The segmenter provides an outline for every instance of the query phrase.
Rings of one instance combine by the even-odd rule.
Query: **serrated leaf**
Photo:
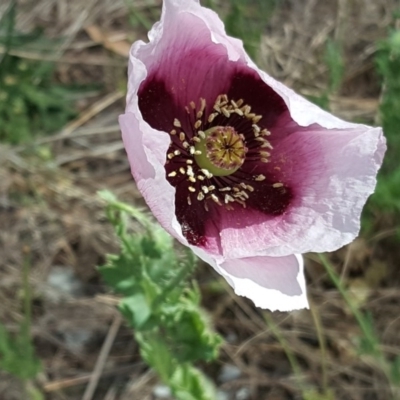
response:
[[[133,327],[139,329],[147,322],[150,317],[152,312],[144,293],[137,293],[131,296],[123,298],[119,305],[119,308],[123,314],[127,319],[129,324]]]

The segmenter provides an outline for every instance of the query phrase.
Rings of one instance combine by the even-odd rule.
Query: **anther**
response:
[[[260,174],[261,175],[257,175],[255,178],[256,181],[262,181],[266,179],[266,177],[264,175]]]
[[[226,118],[229,118],[230,116],[230,114],[226,107],[222,107],[224,108],[221,108],[222,113],[224,114]]]
[[[259,147],[264,148],[266,148],[273,149],[273,146],[267,141],[266,141]]]
[[[202,201],[205,197],[203,193],[204,192],[199,192],[197,198],[197,200]]]
[[[212,123],[215,118],[218,114],[216,113],[212,113],[208,118],[208,122],[211,123]]]
[[[254,131],[258,133],[261,131],[260,127],[258,125],[254,124],[252,126]]]
[[[213,201],[220,205],[221,205],[219,200],[217,196],[213,194],[211,194],[211,197]]]
[[[271,134],[271,132],[266,129],[263,129],[261,132],[262,135],[265,136],[270,136]]]
[[[225,194],[224,200],[226,205],[227,204],[230,202],[234,202],[236,200],[233,197],[228,194]]]
[[[179,170],[180,173],[185,175],[186,173],[185,169],[182,167],[180,167]]]
[[[193,193],[197,191],[196,190],[194,187],[190,186],[189,185],[188,190]]]
[[[205,133],[204,132],[199,130],[198,132],[197,132],[201,139],[205,139],[206,137]]]
[[[194,125],[195,129],[199,129],[202,123],[202,122],[201,120],[197,120]]]
[[[274,183],[272,186],[275,188],[279,188],[284,186],[284,184],[282,183]]]
[[[175,127],[179,127],[180,129],[181,125],[180,121],[176,118],[175,117],[173,124]]]
[[[246,185],[247,190],[251,191],[249,192],[254,192],[254,187],[253,187],[250,185]]]
[[[174,129],[170,131],[171,136],[172,135],[176,135],[177,131]]]
[[[177,173],[176,171],[172,171],[172,172],[168,174],[168,177],[174,177],[178,174]]]
[[[207,169],[203,169],[201,170],[205,176],[209,179],[211,179],[213,177],[213,173],[212,175]]]
[[[200,107],[200,111],[203,112],[204,112],[206,105],[206,100],[204,98],[200,98],[201,105]]]
[[[262,115],[257,115],[252,119],[254,120],[252,120],[254,124],[256,124],[262,119]]]
[[[209,191],[208,187],[206,186],[202,186],[201,188],[206,195]]]
[[[177,156],[181,155],[181,152],[179,150],[175,150],[174,153],[175,156]]]
[[[180,132],[179,137],[179,138],[182,143],[185,139],[185,133],[184,132]]]
[[[196,136],[195,135],[192,139],[193,141],[198,143],[201,142],[201,139]]]

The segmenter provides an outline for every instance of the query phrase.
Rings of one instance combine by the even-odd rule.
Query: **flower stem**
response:
[[[328,275],[340,293],[347,304],[350,310],[356,319],[373,355],[379,358],[382,358],[382,353],[377,345],[378,343],[376,338],[374,334],[372,333],[370,328],[366,319],[354,303],[346,290],[339,277],[327,259],[324,255],[320,254],[319,256],[322,263]]]

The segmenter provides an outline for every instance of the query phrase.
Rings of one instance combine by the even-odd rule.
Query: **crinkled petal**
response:
[[[268,309],[272,311],[290,311],[304,308],[308,308],[308,304],[303,269],[303,260],[301,256],[297,255],[289,255],[291,256],[279,257],[258,256],[240,259],[233,259],[227,260],[220,265],[220,272],[227,280],[237,294],[251,299],[257,307]]]
[[[285,213],[273,218],[267,217],[258,211],[250,209],[239,210],[235,213],[221,212],[218,225],[220,231],[222,254],[227,257],[244,257],[250,254],[258,254],[280,256],[296,253],[332,251],[352,241],[359,233],[361,211],[368,197],[374,190],[376,183],[376,174],[381,165],[386,146],[381,129],[354,124],[350,129],[325,129],[315,125],[288,136],[274,147],[271,168],[279,168],[284,183],[294,191],[294,200]]]
[[[136,115],[129,112],[120,116],[119,121],[125,148],[130,162],[132,174],[140,191],[154,215],[163,227],[173,236],[187,246],[187,240],[183,237],[181,227],[176,218],[175,213],[175,189],[169,184],[165,178],[165,154],[169,145],[169,140],[167,136],[153,129]]]

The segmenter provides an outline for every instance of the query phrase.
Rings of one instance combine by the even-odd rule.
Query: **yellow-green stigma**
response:
[[[227,176],[232,174],[240,168],[244,162],[248,150],[245,145],[243,135],[238,134],[232,126],[216,126],[211,128],[199,135],[201,139],[195,144],[196,154],[194,156],[196,162],[200,168],[205,169],[215,176]]]

